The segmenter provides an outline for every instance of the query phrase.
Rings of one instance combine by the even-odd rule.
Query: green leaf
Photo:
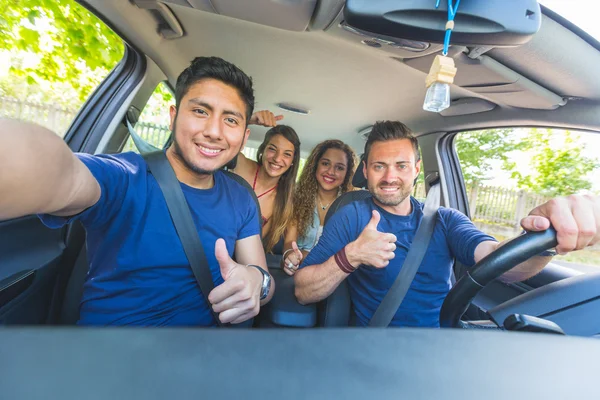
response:
[[[21,38],[27,45],[28,46],[37,46],[39,42],[39,38],[40,36],[38,32],[34,30],[25,27],[21,27],[19,34]]]
[[[40,17],[40,14],[38,10],[35,9],[28,12],[30,13],[27,14],[27,18],[32,25],[35,25],[36,21],[35,20]]]

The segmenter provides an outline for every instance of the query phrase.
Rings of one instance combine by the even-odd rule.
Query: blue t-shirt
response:
[[[397,238],[395,256],[386,268],[379,269],[364,265],[350,275],[347,279],[357,324],[361,326],[366,326],[394,282],[399,273],[422,217],[423,204],[411,197],[412,211],[407,217],[391,214],[375,204],[371,198],[350,203],[335,213],[327,224],[317,245],[309,254],[301,266],[321,264],[349,243],[357,239],[371,218],[374,209],[380,213],[381,217],[378,227],[379,231],[394,234]],[[425,256],[407,293],[389,326],[439,327],[439,314],[441,306],[451,286],[451,274],[454,258],[467,266],[474,265],[474,250],[480,242],[496,239],[479,231],[468,218],[457,210],[442,207],[438,210],[436,226]]]
[[[79,219],[86,229],[89,270],[85,283],[80,308],[80,325],[180,325],[213,326],[215,322],[196,281],[173,224],[165,201],[157,182],[147,170],[145,160],[135,152],[116,155],[102,155],[76,154],[89,169],[100,185],[101,197],[96,204],[78,215],[68,218],[46,215],[39,216],[44,223],[53,229]],[[236,241],[259,234],[260,228],[256,203],[247,189],[218,170],[214,175],[214,187],[204,190],[196,189],[181,183],[182,190],[188,203],[208,261],[215,286],[224,282],[214,253],[215,243],[218,238],[224,238],[229,252],[232,256]]]

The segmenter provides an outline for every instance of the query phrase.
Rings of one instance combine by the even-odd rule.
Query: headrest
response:
[[[363,188],[367,187],[367,180],[363,173],[364,154],[360,156],[360,160],[354,174],[352,181],[352,185],[357,188]]]

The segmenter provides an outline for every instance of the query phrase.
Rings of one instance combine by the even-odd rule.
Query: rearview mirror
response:
[[[459,6],[452,35],[452,44],[471,46],[516,46],[526,43],[541,27],[541,10],[536,0],[463,0]],[[436,0],[347,0],[344,13],[346,23],[356,28],[373,33],[399,38],[438,43],[443,43],[448,15],[447,11],[448,1],[444,0],[440,2],[439,8],[435,8]]]

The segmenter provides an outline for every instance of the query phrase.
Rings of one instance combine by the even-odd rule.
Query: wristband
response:
[[[358,269],[351,265],[352,264],[348,261],[347,256],[345,252],[345,247],[344,247],[334,255],[335,262],[342,271],[348,274],[352,273]]]

